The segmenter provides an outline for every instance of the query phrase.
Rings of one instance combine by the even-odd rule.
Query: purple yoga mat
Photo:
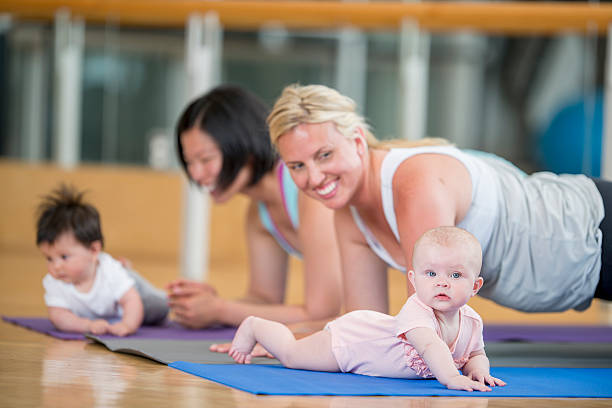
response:
[[[612,327],[608,326],[570,326],[548,325],[506,325],[484,324],[483,334],[485,342],[519,341],[534,342],[567,342],[590,343],[612,343]]]
[[[124,338],[141,339],[161,339],[184,340],[232,340],[236,329],[232,327],[218,327],[199,330],[188,329],[174,322],[170,322],[159,326],[143,326],[135,333]],[[48,318],[15,317],[2,316],[3,320],[20,326],[64,340],[85,340],[86,338],[82,334],[61,332],[55,328]],[[104,335],[99,338],[117,338],[116,336],[108,335]]]
[[[612,327],[606,326],[571,326],[535,325],[505,325],[485,324],[483,333],[485,342],[519,341],[532,342],[559,342],[612,343]],[[201,330],[193,330],[185,328],[174,322],[169,322],[162,326],[144,326],[127,338],[187,340],[219,340],[232,339],[236,329],[229,327],[220,327]],[[83,335],[75,333],[66,333],[57,330],[47,318],[15,317],[3,316],[3,320],[39,332],[61,339],[72,340],[86,340]],[[98,336],[102,338],[115,338],[115,336]]]

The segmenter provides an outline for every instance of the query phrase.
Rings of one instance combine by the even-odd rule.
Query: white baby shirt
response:
[[[80,317],[91,319],[105,318],[106,319],[121,318],[123,312],[118,303],[122,296],[134,285],[134,281],[128,274],[122,265],[108,254],[101,252],[98,259],[99,263],[96,272],[94,283],[90,291],[86,293],[79,292],[73,285],[54,278],[48,274],[43,278],[43,285],[45,289],[45,302],[48,307],[56,307],[68,309]]]

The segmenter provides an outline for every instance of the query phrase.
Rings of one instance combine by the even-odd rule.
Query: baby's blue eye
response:
[[[432,271],[428,271],[427,270],[426,275],[430,277],[434,277],[436,276],[436,272]]]
[[[461,277],[461,274],[459,272],[455,272],[453,273],[452,273],[451,277],[456,279]]]
[[[325,159],[331,156],[331,151],[327,152],[322,153],[320,157],[323,159]]]
[[[70,256],[65,254],[63,255],[61,255],[62,260],[65,260]]]

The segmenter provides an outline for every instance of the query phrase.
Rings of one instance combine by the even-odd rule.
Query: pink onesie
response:
[[[350,372],[364,375],[399,378],[424,378],[433,377],[425,363],[412,346],[407,342],[404,334],[413,328],[426,327],[433,329],[440,337],[441,331],[432,309],[420,301],[417,296],[413,294],[395,317],[374,311],[362,310],[350,312],[329,323],[326,327],[331,333],[333,353],[342,372]],[[460,309],[460,326],[458,336],[450,348],[456,366],[459,370],[468,360],[471,352],[484,349],[482,333],[482,318],[470,307],[466,305]]]

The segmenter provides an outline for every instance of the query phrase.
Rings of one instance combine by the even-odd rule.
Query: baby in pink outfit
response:
[[[232,343],[229,353],[237,363],[250,363],[253,348],[257,342],[281,361],[285,367],[322,371],[340,371],[375,376],[403,378],[435,378],[450,389],[490,391],[488,386],[505,385],[503,381],[490,375],[488,358],[485,353],[482,332],[483,325],[480,316],[465,303],[482,288],[483,280],[479,275],[482,259],[481,247],[475,237],[465,230],[455,227],[439,227],[428,231],[415,243],[413,255],[413,270],[408,271],[408,277],[415,289],[415,294],[410,297],[396,316],[365,310],[352,311],[329,323],[324,330],[304,338],[297,340],[286,326],[279,323],[251,316],[241,324]]]

